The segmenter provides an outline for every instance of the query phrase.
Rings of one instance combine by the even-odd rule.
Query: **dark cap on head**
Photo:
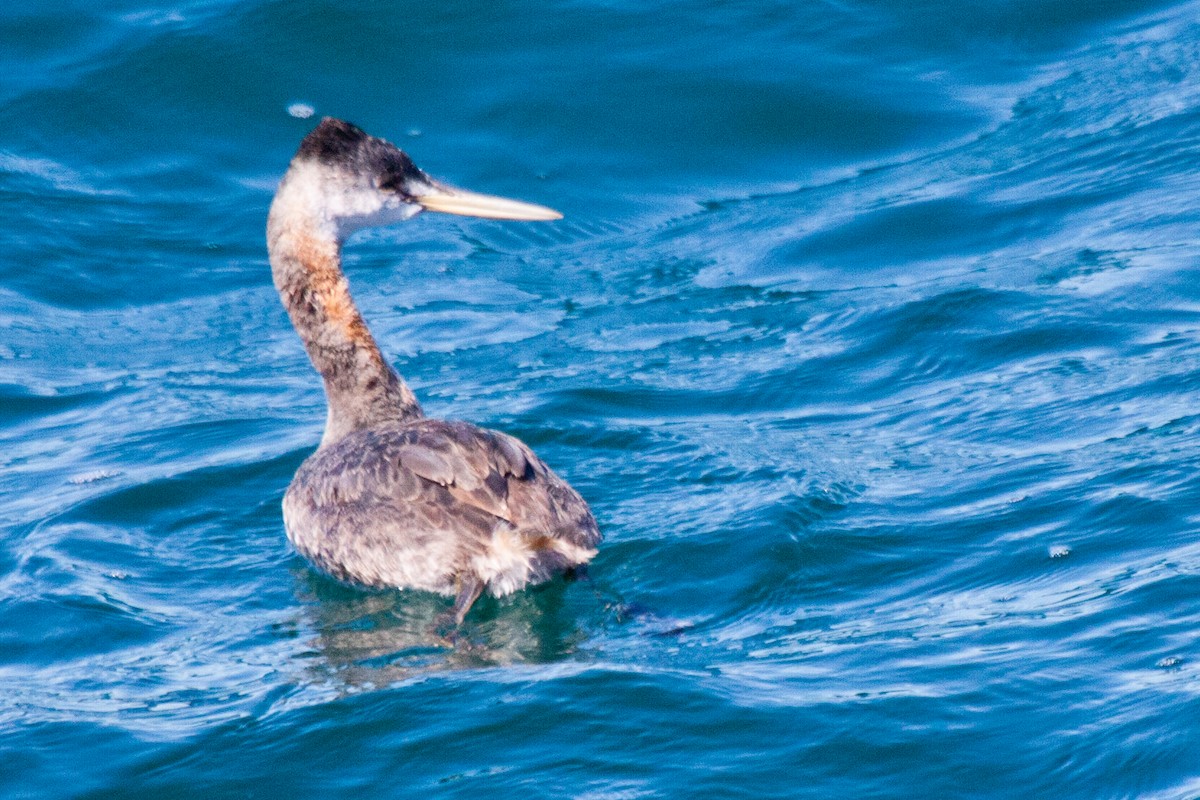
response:
[[[333,163],[351,157],[352,153],[372,137],[357,126],[342,120],[326,116],[302,141],[297,152],[297,157],[314,159],[327,163]]]
[[[331,117],[325,117],[302,141],[296,154],[296,159],[315,160],[326,165],[337,166],[356,171],[373,173],[379,176],[381,188],[401,190],[406,181],[413,178],[428,179],[425,175],[404,152],[388,141],[372,136],[351,123]]]

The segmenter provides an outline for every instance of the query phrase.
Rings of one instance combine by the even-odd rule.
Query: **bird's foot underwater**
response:
[[[446,612],[438,615],[428,630],[429,637],[437,646],[447,650],[455,650],[464,639],[460,625],[456,620],[452,612]]]
[[[464,620],[473,605],[483,592],[484,584],[473,576],[459,578],[458,590],[453,607],[437,617],[431,628],[430,632],[442,645],[451,649],[456,648],[461,638],[461,628]]]
[[[593,581],[587,569],[588,564],[574,566],[563,575],[569,580],[578,580],[589,587],[605,611],[609,613],[617,624],[637,623],[646,628],[644,635],[660,637],[678,636],[694,627],[694,622],[664,617],[648,605],[638,602],[627,602],[613,590],[599,585]]]
[[[659,612],[642,603],[636,602],[611,603],[606,606],[614,615],[617,622],[622,624],[633,622],[643,628],[642,635],[657,637],[672,637],[681,635],[692,629],[695,623],[691,621],[662,616]]]

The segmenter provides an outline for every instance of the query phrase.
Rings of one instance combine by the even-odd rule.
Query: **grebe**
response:
[[[346,122],[326,117],[302,142],[278,188],[267,221],[267,243],[275,286],[316,370],[323,378],[328,410],[324,433],[317,450],[300,466],[282,501],[287,537],[301,554],[335,578],[367,586],[425,590],[455,597],[453,612],[458,625],[484,590],[500,597],[590,561],[602,536],[585,501],[517,438],[466,423],[425,418],[412,391],[385,359],[352,300],[340,263],[341,244],[357,229],[409,219],[423,210],[497,219],[552,220],[562,215],[545,207],[455,189],[431,179],[399,148]]]

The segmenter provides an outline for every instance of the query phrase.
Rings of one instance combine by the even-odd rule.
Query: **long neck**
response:
[[[268,247],[275,286],[312,362],[323,379],[329,413],[321,447],[334,443],[349,433],[383,423],[417,418],[422,415],[414,394],[386,361],[353,301],[340,264],[340,244],[333,229],[288,196],[284,186],[272,207],[268,223]]]

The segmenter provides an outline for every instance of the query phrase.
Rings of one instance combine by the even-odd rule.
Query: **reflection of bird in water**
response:
[[[303,615],[298,621],[298,629],[306,638],[307,668],[339,687],[381,686],[436,672],[518,664],[555,663],[571,657],[588,637],[587,624],[596,620],[586,612],[594,609],[587,596],[568,591],[565,582],[549,582],[531,591],[516,593],[505,604],[504,613],[479,617],[469,637],[443,636],[442,623],[446,617],[445,601],[435,595],[422,593],[401,599],[391,592],[357,592],[309,570],[296,570],[296,587]]]
[[[280,185],[270,211],[266,235],[275,285],[313,364],[322,376],[329,410],[319,449],[300,466],[283,500],[283,514],[288,537],[299,552],[336,578],[370,586],[419,589],[455,596],[454,613],[459,623],[483,590],[500,597],[590,561],[601,536],[585,501],[518,439],[466,423],[425,418],[412,392],[386,361],[353,302],[339,262],[342,242],[359,228],[405,220],[424,210],[498,219],[549,220],[562,216],[544,207],[454,189],[432,180],[395,146],[342,121],[326,118],[304,139]]]

